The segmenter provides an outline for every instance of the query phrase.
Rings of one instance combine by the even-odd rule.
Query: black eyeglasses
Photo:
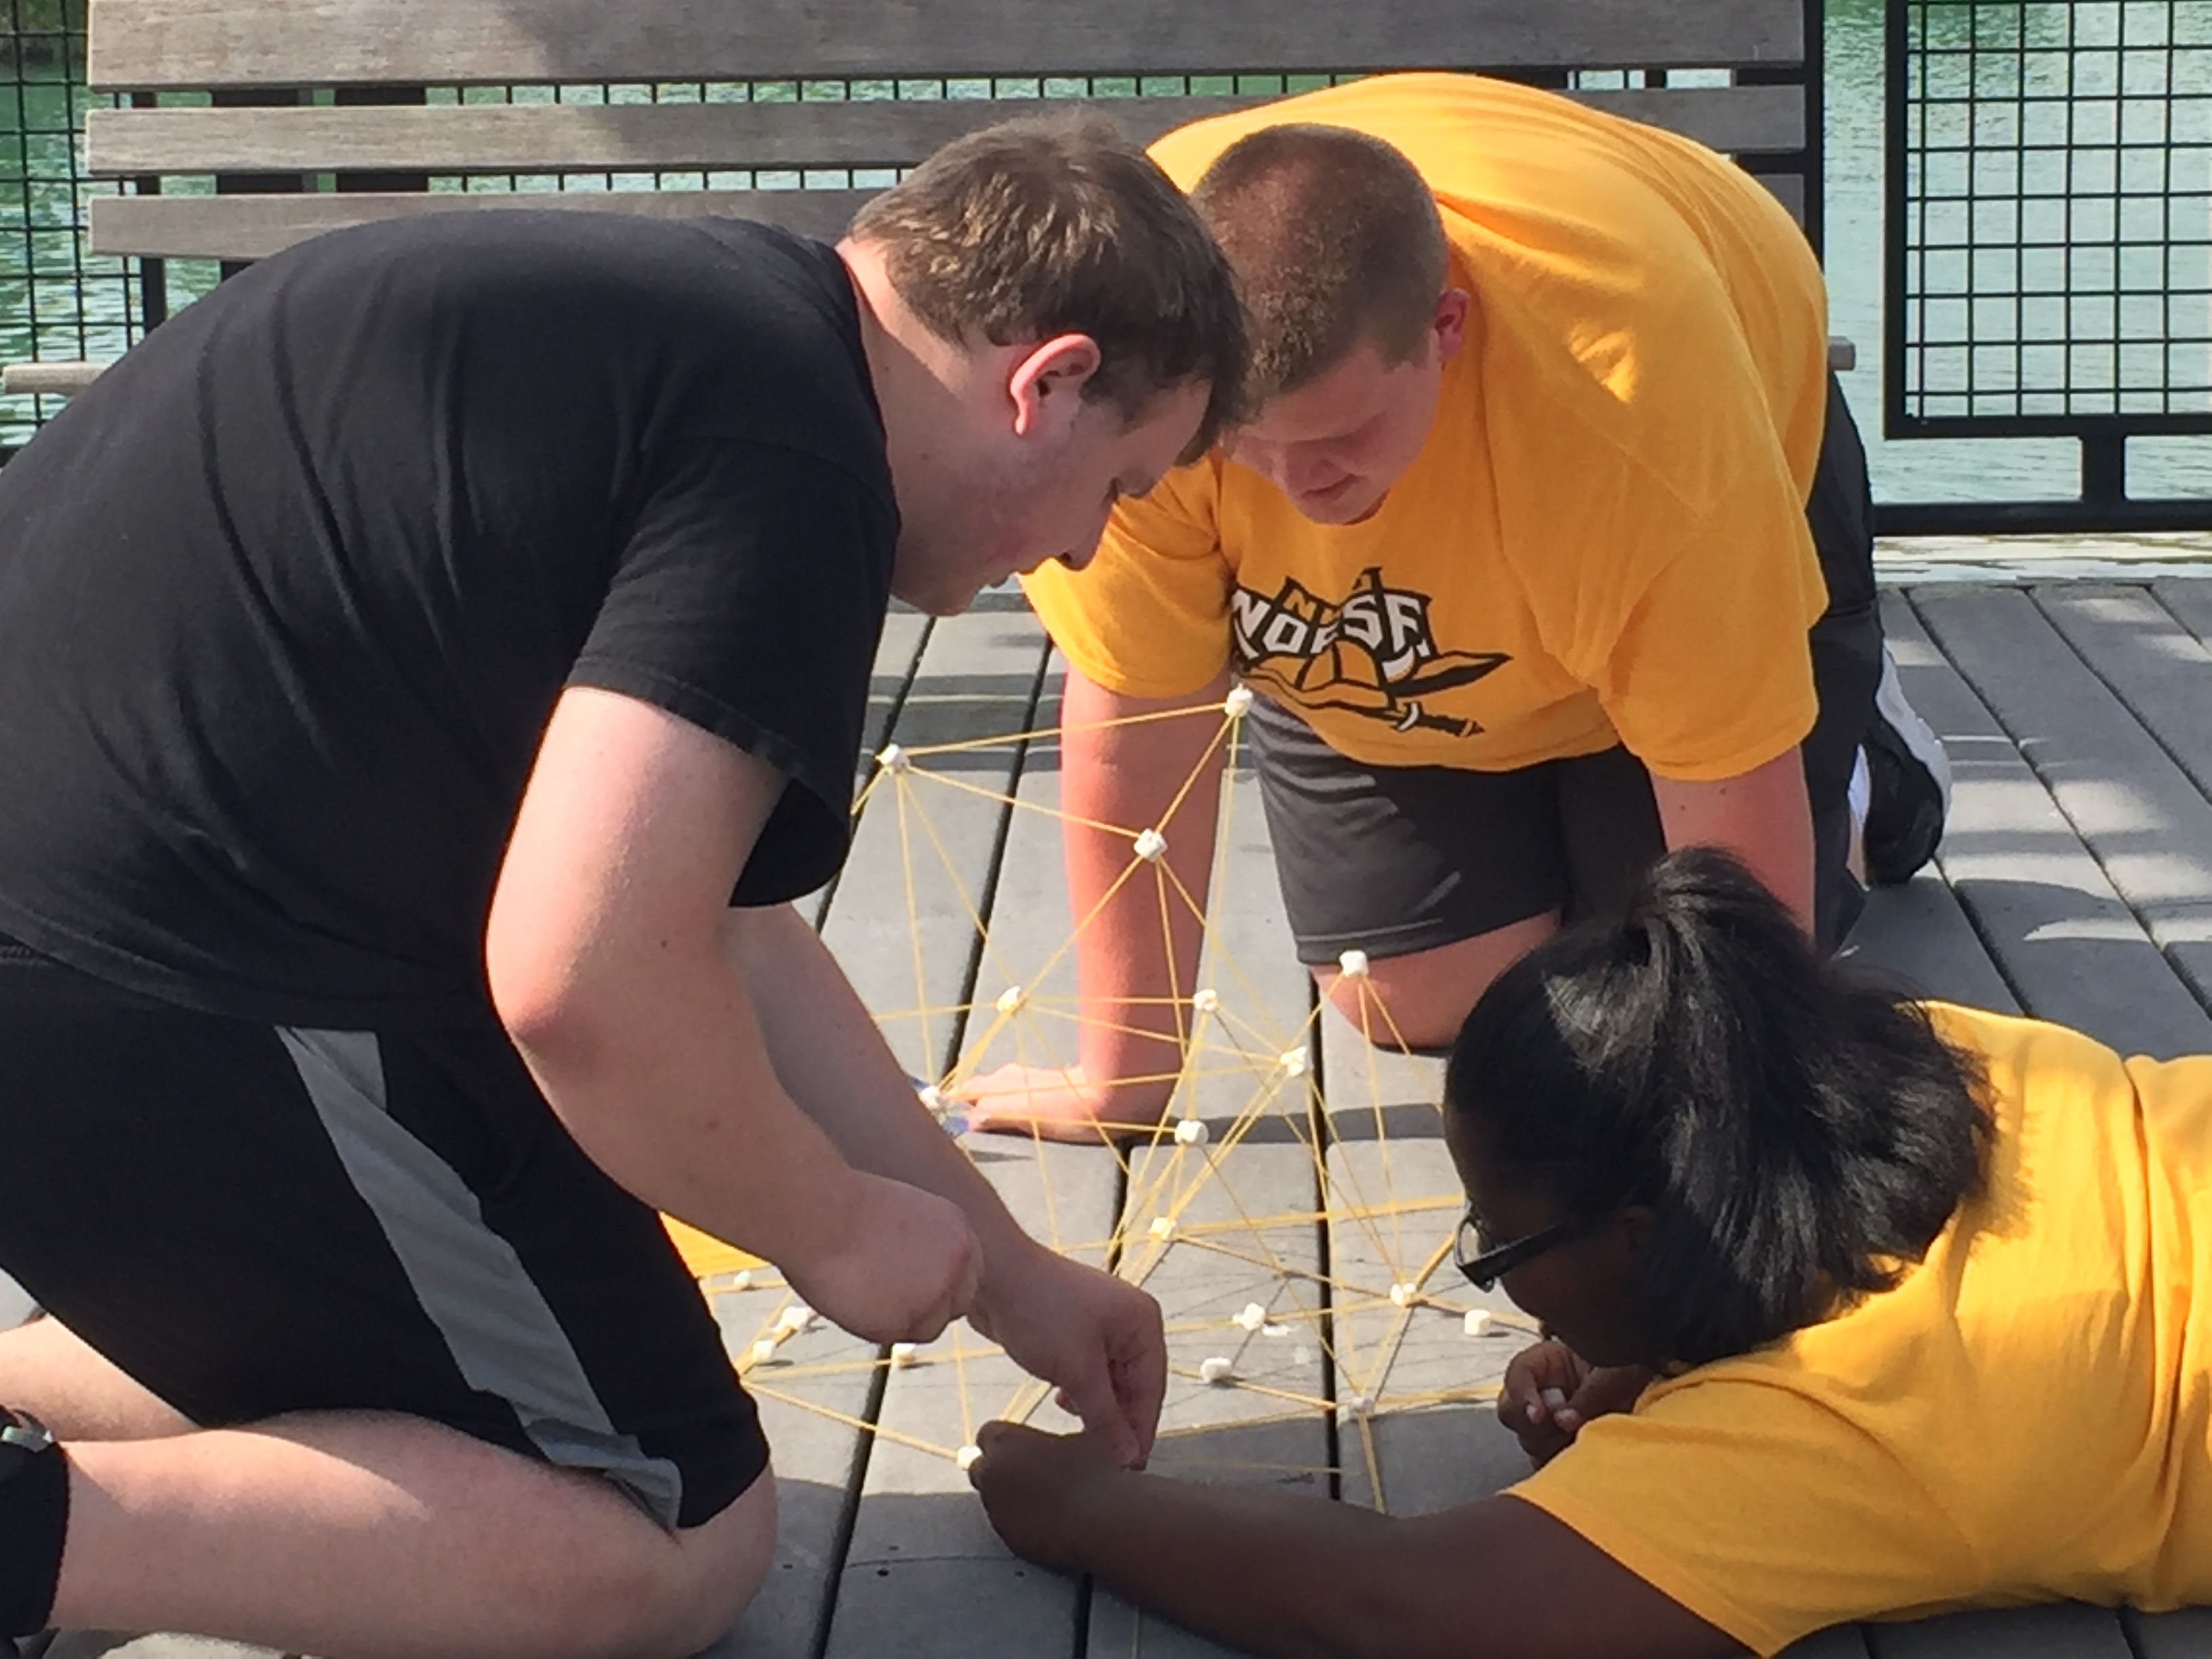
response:
[[[1570,1217],[1517,1239],[1502,1243],[1495,1243],[1471,1209],[1462,1221],[1455,1241],[1453,1258],[1455,1266],[1476,1288],[1486,1291],[1492,1290],[1502,1277],[1586,1229],[1581,1218]]]

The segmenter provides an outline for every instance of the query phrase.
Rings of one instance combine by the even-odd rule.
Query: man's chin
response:
[[[945,583],[904,583],[895,578],[891,586],[892,598],[928,616],[942,618],[957,616],[970,607],[982,590],[981,585],[955,585]]]
[[[1374,489],[1370,486],[1328,499],[1293,498],[1293,503],[1309,521],[1328,526],[1345,526],[1364,522],[1378,512],[1388,495],[1388,488]]]

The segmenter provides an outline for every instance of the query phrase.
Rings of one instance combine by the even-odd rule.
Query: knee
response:
[[[592,1652],[684,1659],[703,1651],[727,1635],[759,1590],[772,1565],[777,1530],[774,1474],[765,1470],[751,1486],[719,1515],[695,1528],[659,1537],[649,1558],[610,1566],[609,1580],[595,1587],[589,1598],[598,1615],[595,1637],[585,1644]]]
[[[1437,983],[1432,977],[1395,972],[1389,963],[1376,963],[1364,979],[1354,979],[1333,972],[1316,974],[1316,982],[1340,1014],[1376,1049],[1434,1054],[1447,1052],[1487,981],[1472,988],[1455,983]]]

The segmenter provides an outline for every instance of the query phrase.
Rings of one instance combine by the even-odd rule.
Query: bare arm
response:
[[[1158,1121],[1172,1092],[1203,944],[1203,925],[1190,906],[1206,904],[1218,825],[1221,772],[1220,724],[1200,714],[1123,725],[1133,717],[1219,704],[1228,687],[1227,675],[1186,698],[1154,700],[1116,695],[1071,668],[1063,700],[1061,759],[1065,855],[1072,909],[1079,927],[1076,943],[1080,1025],[1079,1066],[1065,1079],[1013,1066],[978,1082],[975,1096],[1013,1121],[1147,1125]],[[1174,876],[1164,908],[1159,879],[1141,866],[1125,881],[1133,855],[1130,838],[1090,824],[1133,831],[1160,827],[1168,843],[1164,861]]]
[[[640,1200],[778,1262],[816,1305],[848,1328],[876,1340],[932,1335],[967,1307],[981,1270],[975,1239],[957,1208],[915,1188],[855,1169],[815,1121],[794,1104],[771,1061],[746,985],[722,949],[726,898],[784,785],[781,775],[718,738],[642,701],[573,687],[558,703],[542,744],[498,879],[487,932],[486,961],[494,1005],[556,1114],[588,1157]]]
[[[1653,787],[1668,850],[1697,844],[1719,846],[1735,854],[1794,913],[1808,935],[1814,928],[1814,847],[1812,821],[1800,748],[1794,746],[1773,760],[1734,778],[1690,783],[1653,775]]]
[[[914,1183],[959,1206],[982,1244],[985,1270],[969,1317],[1031,1372],[1054,1382],[1120,1464],[1139,1464],[1148,1456],[1165,1386],[1165,1351],[1158,1305],[1131,1285],[1055,1255],[1023,1231],[969,1158],[919,1103],[910,1084],[822,940],[790,907],[729,913],[724,941],[758,1009],[775,1073],[791,1095],[856,1167]]]
[[[1204,1486],[1109,1469],[1079,1443],[995,1424],[983,1433],[984,1460],[970,1474],[1000,1533],[1017,1552],[1063,1571],[1088,1572],[1137,1604],[1262,1659],[1476,1659],[1492,1654],[1521,1659],[1721,1659],[1741,1647],[1539,1509],[1499,1496],[1428,1517],[1401,1521],[1346,1504],[1261,1490]]]

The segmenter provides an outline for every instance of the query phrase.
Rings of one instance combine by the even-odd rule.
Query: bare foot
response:
[[[1010,1063],[987,1075],[973,1079],[953,1091],[954,1097],[966,1103],[969,1127],[988,1133],[1022,1135],[1062,1143],[1091,1145],[1154,1133],[1158,1121],[1116,1121],[1109,1115],[1115,1109],[1115,1091],[1089,1083],[1079,1068],[1046,1068]]]

